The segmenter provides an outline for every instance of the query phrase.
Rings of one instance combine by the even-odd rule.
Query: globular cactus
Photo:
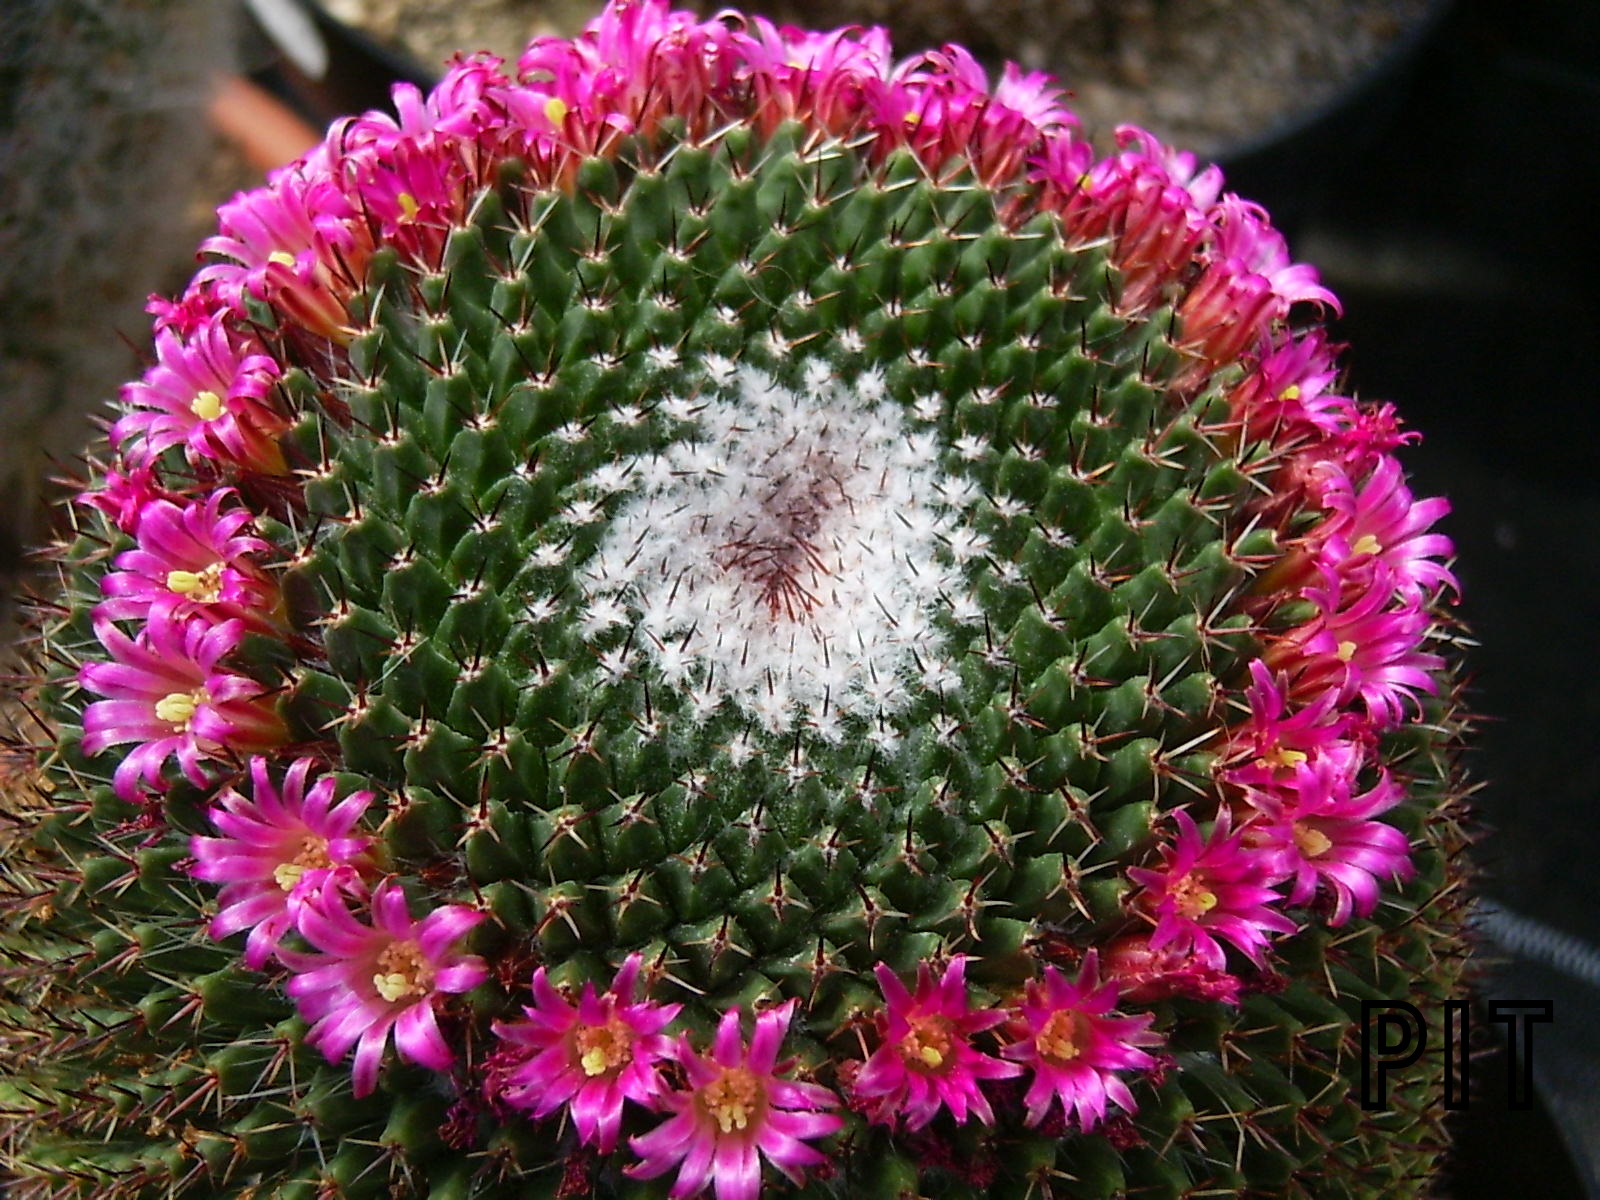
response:
[[[40,604],[39,682],[25,698],[38,788],[11,801],[5,859],[4,1158],[14,1196],[631,1196],[1401,1196],[1421,1192],[1443,1149],[1436,1055],[1391,1076],[1386,1106],[1367,1112],[1358,1093],[1361,1001],[1410,999],[1434,1015],[1461,977],[1460,718],[1438,602],[1453,586],[1438,500],[1413,500],[1392,453],[1406,439],[1391,409],[1346,398],[1319,314],[1336,303],[1251,204],[1221,191],[1220,174],[1132,129],[1098,161],[1048,79],[1009,70],[994,88],[956,46],[895,64],[879,31],[810,34],[727,13],[710,22],[618,0],[577,40],[536,40],[516,66],[465,58],[428,99],[400,88],[398,114],[344,121],[304,160],[227,205],[190,290],[155,304],[155,352],[74,506],[77,535],[58,550],[65,595]]]

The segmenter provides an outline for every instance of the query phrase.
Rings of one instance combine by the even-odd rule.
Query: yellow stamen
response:
[[[544,108],[545,115],[552,125],[558,127],[562,126],[570,110],[566,102],[559,97],[553,96],[546,101]]]
[[[327,841],[323,837],[307,832],[301,839],[300,847],[294,858],[281,864],[274,869],[274,878],[281,890],[289,892],[297,885],[306,870],[330,868],[333,864],[329,855]]]
[[[1382,549],[1381,543],[1374,535],[1368,534],[1358,539],[1351,547],[1352,553],[1356,555],[1377,555]]]
[[[1353,641],[1340,641],[1337,647],[1337,657],[1342,661],[1347,662],[1351,661],[1357,649],[1357,644]]]
[[[1205,889],[1203,885],[1187,875],[1172,885],[1171,891],[1180,914],[1187,919],[1196,920],[1215,908],[1219,901],[1215,893]]]
[[[414,940],[407,939],[390,943],[378,956],[378,970],[373,977],[374,986],[383,999],[392,1003],[414,996],[426,995],[433,982],[434,970]]]
[[[598,1076],[629,1063],[632,1057],[632,1044],[629,1030],[618,1022],[613,1021],[603,1026],[583,1026],[576,1031],[575,1038],[580,1054],[579,1062],[586,1074],[591,1077]]]
[[[387,974],[378,973],[373,976],[374,985],[384,1000],[391,1002],[397,1001],[413,993],[411,981],[404,973],[395,972]]]
[[[214,390],[202,390],[196,394],[189,407],[191,412],[203,421],[209,421],[217,419],[223,413],[223,402],[221,398]]]
[[[220,599],[222,563],[214,563],[199,572],[177,570],[169,572],[166,578],[166,585],[169,591],[199,603],[213,603]]]
[[[1072,1012],[1063,1010],[1054,1013],[1040,1030],[1036,1038],[1036,1045],[1041,1054],[1059,1062],[1065,1062],[1077,1058],[1081,1051],[1076,1039],[1077,1023]]]
[[[1308,760],[1308,754],[1302,751],[1287,749],[1280,746],[1274,748],[1265,754],[1258,760],[1260,764],[1268,767],[1293,768],[1303,764]]]
[[[757,1077],[745,1067],[726,1068],[720,1077],[701,1091],[700,1100],[707,1113],[714,1118],[723,1134],[746,1130],[763,1099],[763,1090]]]
[[[1298,385],[1291,385],[1282,390],[1280,397],[1281,400],[1291,402],[1299,400],[1302,394],[1301,389]]]
[[[944,1065],[951,1051],[951,1030],[948,1021],[941,1017],[929,1016],[910,1020],[911,1028],[901,1041],[900,1053],[908,1065],[936,1070]]]
[[[288,267],[292,267],[296,265],[296,261],[295,256],[283,250],[275,250],[268,255],[267,262]]]
[[[275,868],[273,874],[274,880],[280,889],[286,893],[292,891],[306,871],[306,867],[298,863],[282,863]]]
[[[1323,832],[1299,822],[1294,822],[1292,827],[1294,840],[1298,849],[1307,858],[1316,858],[1326,853],[1332,846],[1332,840]]]
[[[168,694],[156,702],[154,711],[157,718],[172,725],[174,733],[185,733],[189,731],[193,717],[201,705],[210,703],[210,696],[203,687],[190,692],[176,692]]]

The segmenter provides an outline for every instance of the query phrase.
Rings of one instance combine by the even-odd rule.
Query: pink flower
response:
[[[1309,436],[1319,439],[1347,424],[1356,402],[1335,392],[1339,375],[1335,350],[1323,330],[1315,327],[1292,335],[1281,335],[1258,352],[1259,360],[1230,392],[1229,401],[1245,428],[1245,437],[1250,440],[1293,441]]]
[[[101,588],[109,598],[96,611],[114,619],[167,620],[200,616],[212,623],[236,617],[258,631],[269,630],[278,592],[249,556],[271,554],[271,546],[263,540],[240,532],[253,521],[253,514],[242,507],[222,508],[237,498],[231,488],[214,491],[203,501],[195,500],[180,505],[164,499],[150,499],[140,509],[134,529],[138,547],[116,557],[117,570],[104,577]]]
[[[1294,771],[1304,763],[1330,764],[1333,769],[1353,778],[1365,763],[1368,748],[1363,724],[1355,715],[1338,710],[1336,693],[1325,692],[1294,712],[1289,710],[1287,682],[1281,677],[1275,677],[1264,661],[1255,658],[1249,665],[1253,683],[1245,690],[1251,709],[1250,718],[1229,730],[1228,749],[1219,777],[1240,787],[1271,787],[1280,782],[1294,779]]]
[[[1448,537],[1428,530],[1449,511],[1449,502],[1441,498],[1414,500],[1404,481],[1399,461],[1385,454],[1361,488],[1340,465],[1326,462],[1316,476],[1316,502],[1330,513],[1305,539],[1326,575],[1330,588],[1364,591],[1378,585],[1375,568],[1382,566],[1382,579],[1407,603],[1419,603],[1441,589],[1459,590],[1454,576],[1443,563],[1454,551]]]
[[[1105,973],[1117,983],[1124,998],[1134,1003],[1147,1004],[1178,996],[1231,1005],[1238,1005],[1243,982],[1235,975],[1202,962],[1192,953],[1181,950],[1169,943],[1159,950],[1152,947],[1150,932],[1133,932],[1118,938],[1108,947],[1105,958]]]
[[[237,648],[246,631],[243,621],[229,620],[213,626],[160,620],[148,624],[135,641],[102,616],[94,622],[96,634],[114,661],[87,663],[78,672],[82,686],[106,698],[89,704],[83,719],[83,751],[92,756],[111,746],[137,742],[114,771],[116,794],[131,802],[139,799],[141,782],[159,787],[161,770],[168,757],[176,757],[185,776],[199,787],[208,782],[202,763],[227,753],[263,750],[281,743],[287,735],[261,683],[219,667],[220,660]]]
[[[1378,729],[1396,726],[1404,720],[1407,708],[1420,707],[1419,696],[1437,691],[1436,673],[1445,665],[1442,657],[1421,650],[1434,620],[1420,602],[1389,606],[1397,591],[1387,567],[1380,562],[1373,564],[1373,579],[1367,591],[1349,599],[1328,588],[1307,587],[1303,594],[1322,610],[1319,616],[1280,635],[1267,649],[1263,657],[1269,668],[1289,674],[1292,698],[1303,704],[1314,704],[1323,693],[1332,692],[1341,706],[1358,700]]]
[[[455,1059],[435,1020],[440,996],[467,992],[486,981],[489,969],[479,957],[457,953],[454,947],[485,915],[460,905],[441,905],[419,923],[410,917],[404,892],[391,880],[384,880],[370,895],[372,925],[362,924],[349,910],[343,891],[325,886],[308,897],[297,912],[297,931],[322,954],[306,954],[279,949],[279,955],[295,973],[285,986],[304,1019],[313,1022],[305,1043],[321,1051],[330,1064],[339,1062],[355,1046],[354,1093],[358,1098],[372,1093],[391,1031],[402,1058],[438,1071],[447,1071]]]
[[[1091,165],[1066,150],[1075,144],[1070,128],[1054,138],[1045,158],[1048,180],[1058,192],[1064,232],[1074,245],[1111,240],[1109,252],[1122,277],[1118,303],[1127,312],[1156,301],[1164,288],[1189,267],[1208,229],[1204,209],[1220,185],[1220,173],[1213,167],[1195,175],[1193,156],[1171,152],[1149,133],[1126,125],[1117,130],[1119,153]]]
[[[628,132],[649,135],[663,117],[672,116],[686,121],[693,132],[708,128],[708,107],[731,83],[733,35],[721,21],[700,22],[690,13],[672,11],[663,0],[639,0],[635,3],[609,4],[576,39],[539,38],[529,45],[518,61],[519,75],[537,94],[534,129],[550,128],[578,153],[593,153]]]
[[[1284,317],[1295,302],[1326,305],[1338,314],[1342,309],[1335,295],[1320,284],[1316,270],[1307,264],[1292,264],[1284,237],[1271,226],[1266,210],[1231,193],[1221,197],[1208,214],[1216,231],[1210,250],[1212,257],[1231,261],[1239,268],[1265,280],[1275,298],[1274,317]]]
[[[1386,772],[1368,791],[1354,796],[1350,776],[1330,762],[1299,765],[1292,789],[1247,792],[1246,799],[1256,811],[1246,830],[1247,841],[1275,856],[1275,874],[1292,880],[1289,904],[1309,902],[1321,884],[1333,893],[1335,905],[1330,925],[1343,925],[1352,914],[1365,917],[1375,909],[1379,898],[1379,878],[1407,879],[1414,873],[1407,836],[1400,829],[1372,818],[1400,803],[1405,794]]]
[[[1232,944],[1257,966],[1264,966],[1263,954],[1270,932],[1293,933],[1297,925],[1272,907],[1282,899],[1266,882],[1271,872],[1270,857],[1243,844],[1241,831],[1231,831],[1229,811],[1223,808],[1210,835],[1204,837],[1186,811],[1178,810],[1173,815],[1179,830],[1176,841],[1160,847],[1164,865],[1159,869],[1129,867],[1127,875],[1144,889],[1133,898],[1133,906],[1155,923],[1149,946],[1158,951],[1170,945],[1216,971],[1225,970],[1226,958],[1218,937]]]
[[[398,251],[403,258],[428,270],[438,269],[448,232],[458,223],[481,173],[491,170],[471,141],[435,129],[437,117],[409,85],[397,85],[395,97],[409,128],[398,126],[385,114],[373,113],[343,122],[336,137],[339,153],[329,166],[344,193],[357,199],[367,228],[366,237]],[[460,115],[468,128],[480,124],[473,116]],[[451,74],[457,82],[464,76],[459,64]]]
[[[1057,1100],[1070,1123],[1083,1130],[1093,1129],[1105,1116],[1108,1103],[1132,1113],[1136,1106],[1131,1093],[1116,1071],[1148,1069],[1157,1061],[1140,1047],[1162,1045],[1163,1037],[1149,1031],[1154,1015],[1123,1017],[1109,1015],[1118,1002],[1119,988],[1115,982],[1100,983],[1097,954],[1091,950],[1085,957],[1077,980],[1070,982],[1054,966],[1045,966],[1043,981],[1030,981],[1015,1016],[1024,1031],[1022,1037],[1001,1049],[1002,1057],[1022,1064],[1034,1074],[1025,1098],[1028,1125],[1039,1125]]]
[[[873,1122],[895,1125],[903,1119],[908,1130],[915,1131],[929,1124],[943,1106],[961,1124],[972,1114],[985,1124],[994,1123],[991,1108],[979,1085],[984,1080],[1010,1077],[1021,1073],[1016,1065],[982,1053],[971,1045],[971,1036],[1005,1021],[1003,1010],[969,1011],[964,975],[966,956],[953,956],[942,977],[936,984],[927,963],[919,964],[916,994],[909,993],[892,970],[882,963],[875,970],[888,1007],[879,1020],[882,1043],[861,1068],[854,1083],[854,1096],[870,1105]]]
[[[269,302],[300,325],[331,338],[344,337],[348,319],[344,301],[359,287],[361,270],[371,250],[371,239],[359,221],[359,210],[330,175],[328,143],[322,143],[298,163],[271,173],[267,186],[240,193],[219,208],[219,232],[202,243],[202,251],[224,259],[203,268],[196,277],[197,283],[214,287],[218,295],[233,304],[246,295]]]
[[[808,118],[832,133],[843,134],[853,126],[864,109],[866,88],[887,78],[892,65],[890,41],[882,28],[847,27],[824,33],[775,26],[764,17],[749,17],[745,31],[734,33],[734,44],[743,60],[741,69],[749,79],[757,124],[766,133],[786,118]]]
[[[193,836],[190,851],[197,861],[190,871],[196,878],[224,885],[218,898],[219,910],[209,926],[210,936],[219,940],[249,928],[244,962],[254,970],[264,967],[309,897],[326,885],[359,895],[365,891],[362,875],[372,868],[371,838],[353,832],[375,796],[369,791],[356,791],[334,806],[335,779],[327,774],[307,791],[307,776],[318,764],[310,758],[299,758],[287,769],[281,792],[272,783],[265,758],[251,759],[251,798],[247,799],[232,788],[224,788],[208,811],[211,823],[221,837]]]
[[[1235,361],[1251,348],[1265,342],[1282,304],[1267,278],[1244,269],[1233,259],[1218,259],[1205,265],[1192,285],[1185,292],[1175,308],[1179,319],[1179,345],[1195,352],[1215,366]]]
[[[142,463],[135,465],[118,464],[124,469],[111,468],[105,471],[102,487],[81,493],[76,498],[76,502],[97,509],[126,533],[132,534],[137,528],[140,516],[146,505],[158,499],[181,500],[181,496],[166,489],[151,464]]]
[[[499,1075],[498,1095],[512,1106],[529,1110],[534,1118],[544,1117],[566,1104],[584,1144],[594,1143],[603,1154],[615,1149],[625,1100],[656,1109],[664,1087],[658,1063],[673,1057],[672,1042],[660,1032],[676,1017],[682,1006],[635,999],[642,956],[633,954],[618,971],[608,992],[601,995],[587,982],[576,1008],[549,983],[544,966],[535,971],[532,982],[534,1006],[524,1008],[525,1020],[494,1023],[494,1033],[507,1045],[503,1055],[517,1064]]]
[[[125,386],[121,397],[131,410],[113,425],[109,436],[136,465],[146,463],[172,445],[183,445],[191,461],[212,460],[274,475],[286,470],[276,438],[289,424],[269,399],[279,376],[279,365],[245,334],[235,331],[229,318],[219,315],[207,319],[184,336],[167,327],[158,331],[154,342],[158,361],[140,381]]]
[[[1038,130],[1044,131],[1079,127],[1078,118],[1062,102],[1064,91],[1056,78],[1044,72],[1024,72],[1016,63],[1007,62],[1003,68],[1001,78],[994,88],[994,102],[1019,114]]]
[[[756,1200],[761,1191],[761,1161],[763,1157],[797,1185],[803,1183],[803,1170],[826,1163],[826,1156],[806,1142],[829,1136],[844,1125],[841,1118],[824,1110],[836,1107],[838,1099],[824,1087],[778,1077],[784,1067],[776,1060],[797,1003],[793,999],[758,1016],[748,1051],[741,1042],[739,1009],[724,1012],[708,1055],[696,1053],[686,1037],[680,1036],[677,1057],[687,1076],[687,1089],[666,1094],[661,1102],[674,1114],[652,1131],[630,1139],[630,1146],[642,1161],[625,1169],[634,1178],[651,1179],[678,1165],[678,1174],[669,1195],[675,1200],[693,1196],[713,1184],[717,1200]]]

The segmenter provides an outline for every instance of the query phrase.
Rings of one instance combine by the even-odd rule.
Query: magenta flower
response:
[[[1220,259],[1207,263],[1177,304],[1181,345],[1216,366],[1236,360],[1251,347],[1265,341],[1282,304],[1269,279],[1241,268],[1234,260]]]
[[[1194,156],[1172,152],[1151,135],[1130,125],[1117,128],[1119,154],[1096,162],[1087,143],[1065,134],[1054,139],[1044,161],[1046,182],[1059,193],[1064,233],[1074,245],[1110,241],[1109,250],[1123,280],[1118,304],[1128,311],[1150,303],[1189,266],[1207,231],[1205,214],[1221,186],[1221,174],[1214,166],[1196,174]]]
[[[138,547],[116,557],[117,570],[103,577],[102,589],[109,598],[96,611],[109,618],[163,621],[199,616],[213,623],[236,617],[260,632],[272,629],[271,614],[277,602],[277,590],[250,556],[271,554],[270,544],[242,532],[253,520],[253,514],[241,507],[222,508],[237,498],[232,488],[214,491],[205,499],[178,504],[164,499],[151,499],[141,507],[134,529]]]
[[[1316,500],[1331,513],[1306,538],[1331,586],[1345,590],[1366,591],[1386,583],[1407,604],[1418,604],[1443,588],[1459,591],[1454,575],[1442,563],[1454,552],[1449,537],[1428,530],[1449,511],[1449,502],[1441,498],[1414,500],[1404,481],[1398,460],[1384,455],[1359,490],[1349,474],[1335,463],[1325,463],[1317,478]],[[1374,576],[1381,565],[1381,582]]]
[[[753,116],[764,133],[784,120],[809,117],[828,131],[842,133],[854,123],[865,106],[865,89],[887,78],[892,63],[891,48],[884,29],[848,27],[826,32],[804,31],[791,26],[775,26],[764,17],[751,16],[745,30],[734,35],[755,103]]]
[[[330,1063],[337,1063],[355,1046],[354,1093],[359,1098],[375,1090],[379,1068],[392,1030],[397,1050],[404,1059],[438,1071],[447,1071],[455,1059],[435,1019],[440,996],[468,992],[488,979],[488,968],[481,958],[456,952],[454,947],[485,915],[460,905],[439,906],[419,923],[410,917],[404,892],[390,879],[379,884],[370,897],[372,925],[364,925],[349,911],[343,890],[326,886],[307,896],[297,912],[297,931],[322,954],[306,954],[280,949],[278,954],[295,973],[285,986],[304,1019],[313,1022],[305,1043],[321,1051]]]
[[[1001,1051],[1003,1058],[1023,1064],[1034,1075],[1025,1097],[1028,1125],[1039,1125],[1058,1100],[1068,1121],[1078,1129],[1091,1130],[1106,1116],[1107,1105],[1114,1103],[1128,1113],[1136,1108],[1132,1094],[1116,1071],[1149,1069],[1157,1061],[1140,1047],[1161,1045],[1164,1039],[1149,1030],[1154,1015],[1123,1017],[1109,1015],[1118,1002],[1119,988],[1115,982],[1100,983],[1097,954],[1092,950],[1085,956],[1077,981],[1069,981],[1053,966],[1045,966],[1043,980],[1030,981],[1015,1016],[1025,1032]]]
[[[1137,931],[1119,937],[1110,944],[1105,955],[1105,973],[1118,984],[1122,997],[1134,1003],[1147,1004],[1177,996],[1232,1005],[1238,1004],[1242,986],[1241,978],[1224,970],[1211,967],[1191,953],[1181,950],[1169,943],[1159,950],[1152,947],[1149,931]]]
[[[132,534],[138,526],[140,515],[148,503],[158,500],[178,500],[182,497],[166,488],[152,466],[147,464],[127,466],[121,470],[113,468],[105,471],[102,487],[81,493],[75,498],[76,502],[97,509],[125,533]]]
[[[143,782],[159,789],[161,770],[168,758],[176,757],[185,777],[200,787],[208,782],[203,762],[225,754],[263,750],[284,742],[286,734],[262,683],[219,667],[219,661],[238,646],[246,631],[243,621],[229,620],[210,627],[198,622],[155,621],[147,625],[135,641],[102,616],[94,622],[96,634],[114,661],[83,664],[78,679],[85,688],[106,698],[89,704],[83,716],[83,751],[91,756],[115,745],[140,742],[116,767],[113,784],[118,795],[131,802],[138,800]]]
[[[669,1193],[673,1200],[682,1200],[714,1185],[716,1200],[756,1200],[761,1191],[761,1161],[763,1157],[798,1186],[806,1169],[824,1164],[827,1156],[805,1143],[834,1134],[844,1124],[841,1118],[825,1110],[837,1107],[837,1098],[822,1086],[781,1078],[777,1057],[797,1004],[793,999],[758,1016],[748,1051],[741,1042],[739,1009],[724,1012],[708,1055],[696,1053],[685,1036],[680,1036],[676,1056],[687,1077],[687,1088],[665,1094],[661,1102],[674,1114],[652,1131],[630,1139],[630,1146],[642,1161],[627,1168],[625,1173],[640,1180],[658,1177],[677,1165],[679,1173]]]
[[[447,235],[466,206],[466,195],[473,184],[467,156],[455,139],[428,134],[431,116],[409,88],[404,115],[418,126],[407,136],[384,115],[375,113],[345,122],[339,140],[341,155],[333,165],[345,193],[361,197],[363,215],[377,241],[398,251],[403,257],[430,270],[438,268]]]
[[[629,955],[605,994],[598,994],[592,983],[586,983],[576,1008],[551,985],[542,966],[535,971],[532,982],[534,1006],[524,1008],[525,1020],[494,1023],[494,1033],[508,1046],[504,1054],[517,1062],[499,1077],[498,1095],[508,1103],[540,1119],[566,1104],[583,1144],[595,1144],[603,1154],[615,1149],[625,1100],[653,1109],[658,1108],[664,1085],[658,1064],[673,1057],[673,1044],[661,1031],[676,1017],[682,1006],[635,999],[642,955]]]
[[[1307,763],[1326,764],[1351,778],[1362,769],[1368,749],[1359,717],[1336,708],[1337,694],[1326,691],[1299,710],[1289,710],[1287,685],[1281,677],[1275,677],[1263,661],[1255,658],[1249,665],[1253,683],[1245,690],[1251,709],[1250,718],[1229,730],[1228,747],[1220,777],[1236,786],[1269,788],[1293,780],[1297,769]]]
[[[271,394],[279,375],[279,365],[246,335],[236,332],[228,315],[216,314],[183,336],[171,328],[159,329],[154,342],[158,361],[140,381],[125,385],[121,398],[131,410],[112,426],[110,437],[136,465],[146,463],[170,446],[183,445],[190,459],[229,462],[261,473],[280,474],[286,469],[275,437],[289,426],[287,419],[272,405]]]
[[[1354,796],[1350,776],[1331,763],[1304,763],[1296,770],[1293,788],[1270,791],[1248,791],[1245,797],[1257,813],[1251,818],[1246,835],[1249,842],[1275,856],[1274,874],[1292,880],[1289,903],[1302,904],[1310,900],[1322,884],[1333,893],[1335,905],[1330,925],[1342,925],[1353,915],[1368,916],[1379,900],[1379,878],[1407,879],[1414,873],[1408,838],[1400,829],[1372,818],[1402,802],[1403,791],[1386,772],[1368,791]]]
[[[1203,836],[1188,813],[1179,809],[1173,814],[1179,830],[1176,841],[1160,847],[1164,865],[1159,869],[1130,867],[1126,874],[1144,889],[1133,898],[1133,906],[1155,924],[1149,943],[1154,951],[1171,946],[1218,972],[1225,969],[1226,957],[1218,938],[1228,941],[1260,968],[1269,933],[1294,933],[1296,924],[1273,907],[1282,899],[1266,882],[1271,877],[1272,857],[1243,843],[1243,832],[1230,830],[1230,811],[1222,809],[1209,836]]]
[[[1389,582],[1390,574],[1384,563],[1374,563],[1370,589],[1346,603],[1332,589],[1306,588],[1305,595],[1323,611],[1310,621],[1285,632],[1267,648],[1264,658],[1269,668],[1286,672],[1292,678],[1291,695],[1301,703],[1314,704],[1325,691],[1334,693],[1340,705],[1359,700],[1371,722],[1381,729],[1402,724],[1408,709],[1420,708],[1419,696],[1437,691],[1436,673],[1444,667],[1443,657],[1421,650],[1434,620],[1420,603],[1389,607],[1397,589]]]
[[[1256,276],[1267,283],[1274,298],[1273,317],[1282,318],[1296,302],[1324,305],[1340,314],[1342,308],[1336,296],[1321,284],[1314,266],[1292,263],[1283,236],[1273,228],[1265,211],[1258,205],[1230,193],[1221,197],[1211,210],[1210,221],[1216,232],[1210,251],[1212,257],[1230,262],[1236,270]]]
[[[356,791],[334,806],[335,779],[326,775],[307,790],[307,776],[318,764],[310,758],[299,758],[288,768],[280,794],[268,774],[267,760],[256,756],[250,761],[251,797],[247,799],[230,787],[219,793],[209,811],[211,823],[221,836],[193,836],[190,850],[196,861],[190,874],[207,882],[223,884],[209,932],[218,941],[248,928],[245,963],[255,970],[265,966],[310,896],[326,885],[357,895],[366,892],[362,876],[372,869],[372,838],[353,832],[375,796],[369,791]]]
[[[916,1131],[930,1123],[941,1107],[948,1108],[956,1123],[965,1123],[970,1113],[986,1124],[993,1124],[993,1112],[979,1085],[983,1080],[1011,1077],[1022,1071],[1017,1065],[982,1053],[970,1044],[973,1035],[1005,1021],[1004,1010],[970,1011],[964,976],[966,956],[953,957],[937,984],[926,962],[919,965],[916,994],[909,993],[891,969],[880,963],[875,970],[888,1007],[879,1020],[882,1043],[864,1063],[852,1087],[857,1099],[868,1103],[872,1121],[894,1126],[903,1119],[907,1130]]]
[[[239,193],[218,209],[219,232],[202,243],[202,250],[222,259],[203,268],[196,277],[197,284],[214,287],[218,295],[233,304],[246,294],[269,302],[303,326],[330,337],[342,337],[349,322],[344,300],[357,289],[361,269],[371,248],[371,237],[361,223],[359,210],[330,174],[328,144],[323,142],[298,163],[271,173],[266,186]]]

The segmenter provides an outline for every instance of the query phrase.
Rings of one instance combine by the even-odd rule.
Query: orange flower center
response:
[[[757,1076],[744,1067],[725,1068],[720,1077],[701,1090],[698,1098],[705,1111],[716,1121],[721,1132],[727,1134],[747,1129],[763,1098],[763,1089]]]
[[[1198,920],[1218,905],[1218,898],[1214,892],[1206,889],[1203,882],[1189,873],[1171,885],[1170,892],[1181,915],[1190,920]]]
[[[948,1020],[938,1016],[923,1016],[909,1019],[910,1029],[900,1041],[899,1053],[908,1065],[927,1070],[937,1070],[945,1064],[951,1052],[951,1028]]]
[[[412,997],[425,995],[430,990],[434,976],[434,969],[424,956],[415,940],[405,939],[392,942],[380,953],[373,979],[374,986],[382,998],[392,1003]]]
[[[277,866],[274,870],[274,880],[283,892],[292,891],[306,871],[311,869],[330,868],[333,864],[329,855],[327,841],[320,836],[309,832],[302,837],[299,850],[293,858]]]
[[[593,1077],[601,1075],[628,1064],[632,1059],[630,1031],[615,1020],[603,1026],[582,1026],[576,1032],[575,1037],[581,1066],[587,1076]]]
[[[1036,1035],[1036,1045],[1040,1054],[1057,1062],[1066,1063],[1079,1056],[1081,1049],[1076,1039],[1079,1031],[1077,1022],[1072,1011],[1063,1010],[1053,1013]]]

